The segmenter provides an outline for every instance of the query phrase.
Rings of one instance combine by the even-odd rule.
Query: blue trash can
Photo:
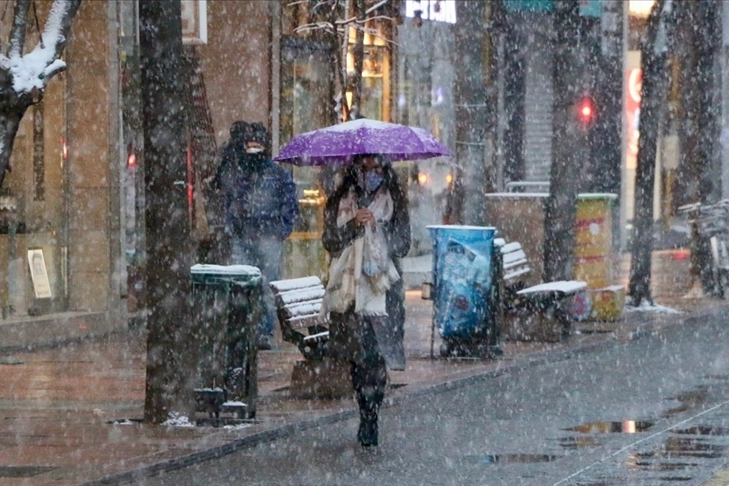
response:
[[[493,311],[493,299],[492,284],[495,276],[494,241],[496,229],[492,227],[434,225],[428,227],[434,243],[433,273],[434,300],[434,322],[444,343],[440,354],[451,356],[456,349],[463,350],[475,345],[492,346],[496,344],[497,333],[495,320],[492,315]]]

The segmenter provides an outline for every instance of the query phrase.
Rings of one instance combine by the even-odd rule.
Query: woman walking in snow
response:
[[[404,295],[399,260],[408,253],[410,246],[410,225],[406,195],[389,161],[379,154],[358,156],[353,166],[347,168],[341,184],[327,201],[324,212],[324,230],[322,241],[331,258],[328,282],[321,313],[329,314],[330,326],[329,356],[350,361],[352,381],[360,412],[360,424],[357,436],[359,443],[365,447],[378,445],[378,412],[384,397],[387,378],[387,367],[394,370],[403,370],[405,366],[403,342],[404,312]]]

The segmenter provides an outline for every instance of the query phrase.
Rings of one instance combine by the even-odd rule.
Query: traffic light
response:
[[[583,127],[590,127],[594,123],[596,116],[596,110],[595,105],[593,99],[589,96],[583,96],[579,102],[577,106],[577,115],[580,122]]]

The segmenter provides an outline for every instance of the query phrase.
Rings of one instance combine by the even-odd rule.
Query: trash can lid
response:
[[[578,193],[577,198],[582,200],[591,199],[598,199],[615,200],[618,198],[617,194],[611,193]]]
[[[476,230],[495,230],[496,228],[492,226],[483,226],[461,225],[428,225],[425,227],[429,229],[442,230],[469,230],[467,231]]]
[[[196,264],[191,267],[190,271],[194,274],[226,275],[260,276],[261,274],[260,269],[256,267],[247,265],[229,265],[227,266],[211,264]]]
[[[231,265],[227,266],[210,264],[196,264],[191,267],[190,271],[193,282],[208,283],[241,283],[254,285],[259,283],[261,279],[261,272],[259,268],[247,265]]]

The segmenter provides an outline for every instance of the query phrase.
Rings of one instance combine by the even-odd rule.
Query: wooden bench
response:
[[[269,282],[274,295],[278,319],[281,327],[283,339],[295,345],[306,359],[315,360],[320,360],[325,356],[326,343],[329,337],[328,327],[326,321],[320,317],[321,304],[325,289],[319,277],[311,276],[307,277]]]
[[[349,363],[328,357],[326,351],[329,338],[328,321],[320,316],[321,305],[325,289],[319,277],[312,276],[307,277],[269,282],[274,295],[278,319],[281,327],[283,339],[297,346],[305,359],[295,363],[292,373],[289,395],[294,398],[307,399],[338,399],[352,396],[352,388]]]
[[[520,242],[506,242],[498,237],[495,241],[495,247],[499,248],[502,260],[503,304],[504,319],[502,325],[502,335],[505,339],[520,340],[558,341],[568,336],[573,320],[571,311],[572,301],[575,295],[587,288],[587,283],[580,281],[572,280],[549,282],[527,287],[523,279],[533,271]]]

